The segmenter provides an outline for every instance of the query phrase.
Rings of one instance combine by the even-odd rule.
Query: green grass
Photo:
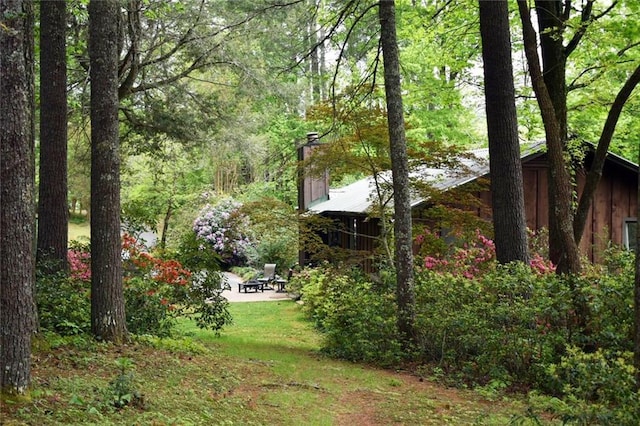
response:
[[[327,358],[320,353],[321,338],[302,317],[299,305],[290,301],[276,302],[234,303],[231,308],[235,323],[216,337],[212,332],[200,330],[191,321],[179,322],[181,339],[146,339],[121,347],[95,343],[88,338],[63,339],[51,337],[39,340],[34,347],[32,375],[33,389],[30,401],[4,402],[0,416],[6,425],[256,425],[442,425],[507,425],[511,417],[524,412],[524,405],[516,401],[487,401],[477,393],[446,388],[411,375]],[[108,405],[109,383],[120,374],[115,360],[127,358],[133,362],[134,385],[143,395],[143,403],[117,410]]]
[[[68,226],[69,228],[68,237],[70,241],[77,240],[89,239],[90,235],[90,226],[88,220],[80,223],[69,222]]]

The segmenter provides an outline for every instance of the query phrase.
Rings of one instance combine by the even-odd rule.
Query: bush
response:
[[[444,370],[462,373],[465,381],[483,385],[493,380],[522,385],[549,383],[543,366],[555,360],[564,340],[562,328],[553,327],[563,323],[563,314],[570,310],[559,289],[555,275],[539,275],[532,273],[530,267],[520,264],[511,264],[497,267],[480,278],[472,280],[463,277],[424,271],[416,275],[417,327],[421,332],[422,354],[428,362],[435,362]]]
[[[174,325],[175,316],[181,315],[194,318],[199,327],[218,331],[231,322],[231,316],[228,310],[228,301],[220,295],[224,288],[221,273],[212,269],[212,259],[206,256],[188,260],[189,264],[198,269],[193,273],[175,259],[165,259],[148,254],[132,237],[125,236],[123,246],[126,251],[126,266],[127,275],[125,295],[127,300],[127,315],[130,331],[139,334],[151,334],[159,336],[169,335]]]
[[[148,334],[163,337],[170,336],[175,325],[175,315],[171,312],[176,310],[175,305],[171,304],[167,298],[162,293],[158,291],[156,283],[143,277],[131,277],[126,283],[124,292],[125,298],[125,309],[128,332],[138,335]]]
[[[600,349],[593,353],[587,353],[574,346],[570,346],[560,362],[549,366],[549,374],[562,384],[562,395],[566,403],[558,411],[565,422],[584,424],[597,424],[636,425],[640,415],[640,399],[635,390],[635,369],[633,365],[633,352],[626,352],[608,351]]]
[[[215,205],[206,205],[200,212],[193,224],[193,230],[199,240],[206,242],[221,258],[229,266],[241,265],[247,261],[247,251],[252,244],[252,240],[247,232],[248,226],[248,218],[240,212],[241,204],[229,198],[221,201]]]
[[[633,324],[633,286],[634,262],[630,253],[612,248],[606,252],[603,265],[587,265],[580,276],[556,275],[552,264],[539,257],[530,265],[519,263],[499,265],[493,261],[487,243],[479,239],[482,244],[453,250],[454,258],[448,262],[443,256],[430,267],[418,267],[415,274],[417,347],[414,352],[402,352],[396,329],[395,283],[392,271],[381,270],[377,282],[351,271],[346,272],[328,268],[306,269],[295,275],[288,285],[289,289],[300,292],[306,314],[325,335],[324,351],[346,359],[389,365],[406,360],[419,364],[419,370],[446,373],[449,380],[459,384],[481,386],[491,390],[535,390],[561,399],[545,409],[558,413],[568,422],[584,424],[633,424],[640,415],[640,402],[636,393],[631,356]]]
[[[91,330],[90,315],[90,282],[69,277],[64,273],[52,274],[44,274],[38,273],[36,281],[36,299],[40,329],[56,332],[61,335],[71,335],[87,333]]]
[[[324,334],[324,351],[334,356],[352,361],[371,362],[382,365],[396,365],[402,357],[396,329],[395,312],[396,307],[394,294],[383,286],[375,285],[356,272],[346,275],[331,269],[303,270],[294,280],[294,289],[297,282],[304,282],[301,291],[304,310],[308,316]]]
[[[228,308],[228,301],[220,295],[224,289],[221,274],[216,271],[217,257],[210,250],[202,251],[203,257],[185,255],[189,263],[198,271],[195,275],[178,261],[150,253],[132,237],[125,235],[123,239],[123,251],[124,291],[127,326],[130,333],[163,336],[171,336],[177,315],[192,317],[200,327],[218,331],[232,321]],[[69,250],[70,273],[49,274],[45,264],[39,271],[36,282],[36,297],[39,313],[40,328],[64,335],[70,335],[90,332],[91,325],[90,296],[91,280],[90,257],[88,246],[76,245]]]

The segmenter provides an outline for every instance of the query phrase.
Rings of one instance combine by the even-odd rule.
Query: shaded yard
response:
[[[91,342],[88,338],[75,338],[74,343],[58,344],[51,339],[34,350],[33,380],[35,385],[32,400],[2,405],[3,425],[30,424],[36,425],[79,424],[199,425],[212,424],[273,425],[435,425],[448,424],[505,425],[513,416],[525,413],[524,405],[517,402],[490,401],[473,392],[449,389],[412,375],[329,359],[319,352],[320,337],[302,317],[299,305],[291,301],[272,302],[233,303],[230,307],[236,323],[217,337],[211,332],[199,330],[190,322],[182,322],[179,328],[186,338],[164,340],[152,339],[120,348]],[[107,402],[113,397],[109,383],[119,376],[116,360],[131,360],[132,385],[141,395],[137,402],[122,409],[111,408]]]

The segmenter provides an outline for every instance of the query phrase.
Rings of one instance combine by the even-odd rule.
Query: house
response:
[[[326,245],[353,253],[353,258],[367,270],[371,270],[371,259],[379,241],[380,229],[380,220],[371,214],[373,178],[365,178],[341,188],[329,188],[328,174],[320,177],[302,177],[299,189],[299,207],[301,211],[315,214],[332,220],[336,226],[320,235]],[[580,246],[581,251],[592,261],[598,261],[609,242],[634,248],[637,225],[638,181],[638,165],[610,152],[604,166],[603,173],[593,200]],[[521,155],[523,170],[526,221],[529,229],[538,230],[548,227],[548,197],[547,156],[544,141],[523,147]],[[489,179],[488,149],[473,151],[474,157],[463,161],[466,169],[465,174],[436,169],[423,170],[422,174],[435,187],[446,192],[467,187],[482,178]],[[491,220],[491,194],[488,187],[473,193],[486,208],[478,208],[473,212],[480,218]],[[429,205],[429,199],[416,195],[412,201],[414,222],[420,222],[421,214]],[[307,144],[299,148],[299,160],[303,160],[320,145],[316,134],[309,134]],[[579,169],[576,174],[578,193],[584,186],[586,174],[584,169]],[[304,264],[310,260],[309,254],[302,248],[299,261]],[[589,165],[593,157],[593,146],[587,152],[584,162]]]

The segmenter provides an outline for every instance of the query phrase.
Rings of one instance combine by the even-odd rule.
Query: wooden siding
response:
[[[623,243],[623,223],[625,218],[636,216],[637,208],[637,176],[633,171],[620,167],[611,161],[607,161],[593,201],[587,217],[587,221],[580,245],[581,252],[593,261],[601,261],[603,252],[608,246],[610,242],[619,245]],[[523,178],[525,194],[525,210],[527,225],[530,229],[537,230],[548,227],[549,222],[548,173],[545,155],[533,160],[523,163]],[[586,173],[582,170],[576,173],[577,192],[581,195],[585,184]],[[591,158],[587,157],[586,162],[590,162]]]

